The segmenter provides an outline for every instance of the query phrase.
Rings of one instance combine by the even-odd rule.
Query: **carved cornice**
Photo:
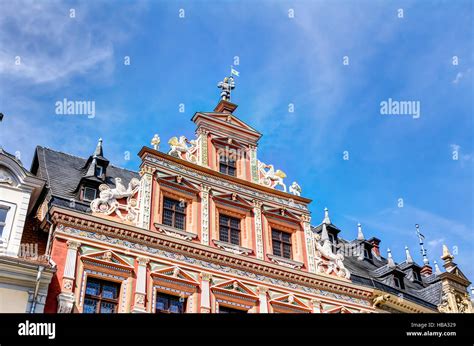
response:
[[[231,267],[285,280],[306,286],[310,286],[314,288],[348,295],[362,299],[368,299],[372,294],[372,289],[368,289],[352,283],[321,275],[292,269],[246,256],[236,255],[198,243],[186,241],[138,228],[130,225],[120,224],[111,220],[106,220],[78,212],[54,206],[51,210],[52,221],[61,225],[73,227],[82,230],[88,230],[96,234],[99,239],[108,236],[116,240],[116,245],[127,241],[148,246],[154,248],[166,250],[181,254]],[[56,232],[60,232],[61,228],[56,228]]]
[[[280,265],[291,268],[296,269],[300,269],[302,268],[304,264],[301,262],[296,261],[282,257],[273,255],[271,254],[267,254],[267,257],[273,262]]]
[[[224,250],[235,254],[244,255],[248,255],[253,253],[253,249],[248,249],[237,245],[226,242],[215,240],[213,240],[214,244],[218,247]]]
[[[177,229],[172,227],[157,223],[153,224],[157,230],[169,236],[170,236],[185,240],[192,240],[197,238],[196,234]]]

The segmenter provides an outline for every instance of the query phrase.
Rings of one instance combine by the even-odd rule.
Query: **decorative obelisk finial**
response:
[[[218,88],[222,89],[220,96],[221,96],[221,100],[228,101],[230,102],[231,98],[231,90],[235,89],[235,84],[234,79],[231,75],[230,77],[225,77],[223,81],[219,82],[217,86]]]
[[[415,225],[417,234],[419,239],[420,249],[421,253],[423,257],[423,261],[424,265],[428,265],[429,263],[429,261],[427,257],[427,252],[425,248],[424,247],[424,235],[422,234],[421,233],[419,229],[419,225],[417,224]]]
[[[392,255],[390,248],[388,248],[387,251],[387,265],[391,268],[395,267],[396,266],[394,261]]]
[[[324,216],[323,223],[328,225],[331,224],[331,221],[330,221],[328,208],[326,207],[324,210]]]
[[[365,240],[365,239],[364,235],[362,231],[362,227],[360,223],[358,223],[357,226],[358,227],[358,231],[357,240],[361,241]]]
[[[414,261],[409,251],[409,250],[408,246],[405,246],[406,258],[406,262],[409,263],[414,263]]]

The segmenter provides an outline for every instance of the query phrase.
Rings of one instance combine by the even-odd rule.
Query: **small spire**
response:
[[[390,248],[387,249],[387,254],[388,258],[387,259],[388,263],[387,263],[389,267],[393,268],[394,267],[396,266],[392,256]]]
[[[103,142],[102,138],[99,138],[98,143],[97,145],[93,156],[96,157],[101,157],[103,156],[103,152],[102,143]]]
[[[329,238],[327,230],[326,223],[323,222],[322,226],[321,239],[321,240],[324,244],[324,242],[329,241]]]
[[[414,263],[414,261],[409,251],[409,250],[408,246],[405,246],[406,258],[406,262],[409,263]]]
[[[442,273],[438,265],[436,260],[433,261],[435,268],[435,274],[438,275],[442,274]]]
[[[324,210],[325,213],[323,221],[323,224],[327,224],[327,225],[331,224],[331,222],[329,216],[328,208],[326,207]]]
[[[452,256],[448,248],[444,243],[443,245],[443,255],[441,257],[445,262],[450,261],[452,261],[454,258],[453,254]]]
[[[357,226],[358,227],[358,231],[357,240],[365,240],[365,239],[364,235],[362,231],[362,227],[360,223],[358,223]]]
[[[425,266],[429,265],[429,261],[427,256],[427,252],[425,248],[424,247],[424,235],[422,234],[421,233],[419,229],[419,225],[417,224],[415,225],[417,234],[419,239],[420,251],[423,257],[423,262]]]

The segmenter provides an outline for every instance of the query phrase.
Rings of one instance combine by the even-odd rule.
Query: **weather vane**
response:
[[[221,100],[230,101],[231,97],[231,90],[235,89],[235,84],[234,80],[233,75],[238,76],[239,76],[239,71],[235,70],[233,66],[231,66],[231,72],[229,77],[225,77],[224,80],[218,83],[217,87],[221,89],[222,90],[220,96],[221,96]]]

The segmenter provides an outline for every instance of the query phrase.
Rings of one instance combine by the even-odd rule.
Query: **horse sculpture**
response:
[[[182,159],[181,155],[185,153],[185,159],[190,162],[195,163],[197,162],[196,153],[197,149],[197,145],[196,140],[189,140],[184,136],[180,136],[179,139],[176,137],[172,137],[168,142],[171,148],[168,154]],[[189,142],[190,146],[187,146]]]
[[[270,164],[268,165],[258,160],[258,164],[260,175],[261,173],[260,179],[260,183],[265,186],[274,188],[277,186],[281,186],[286,193],[287,188],[283,181],[286,176],[284,172],[279,169],[275,171],[274,166]]]

